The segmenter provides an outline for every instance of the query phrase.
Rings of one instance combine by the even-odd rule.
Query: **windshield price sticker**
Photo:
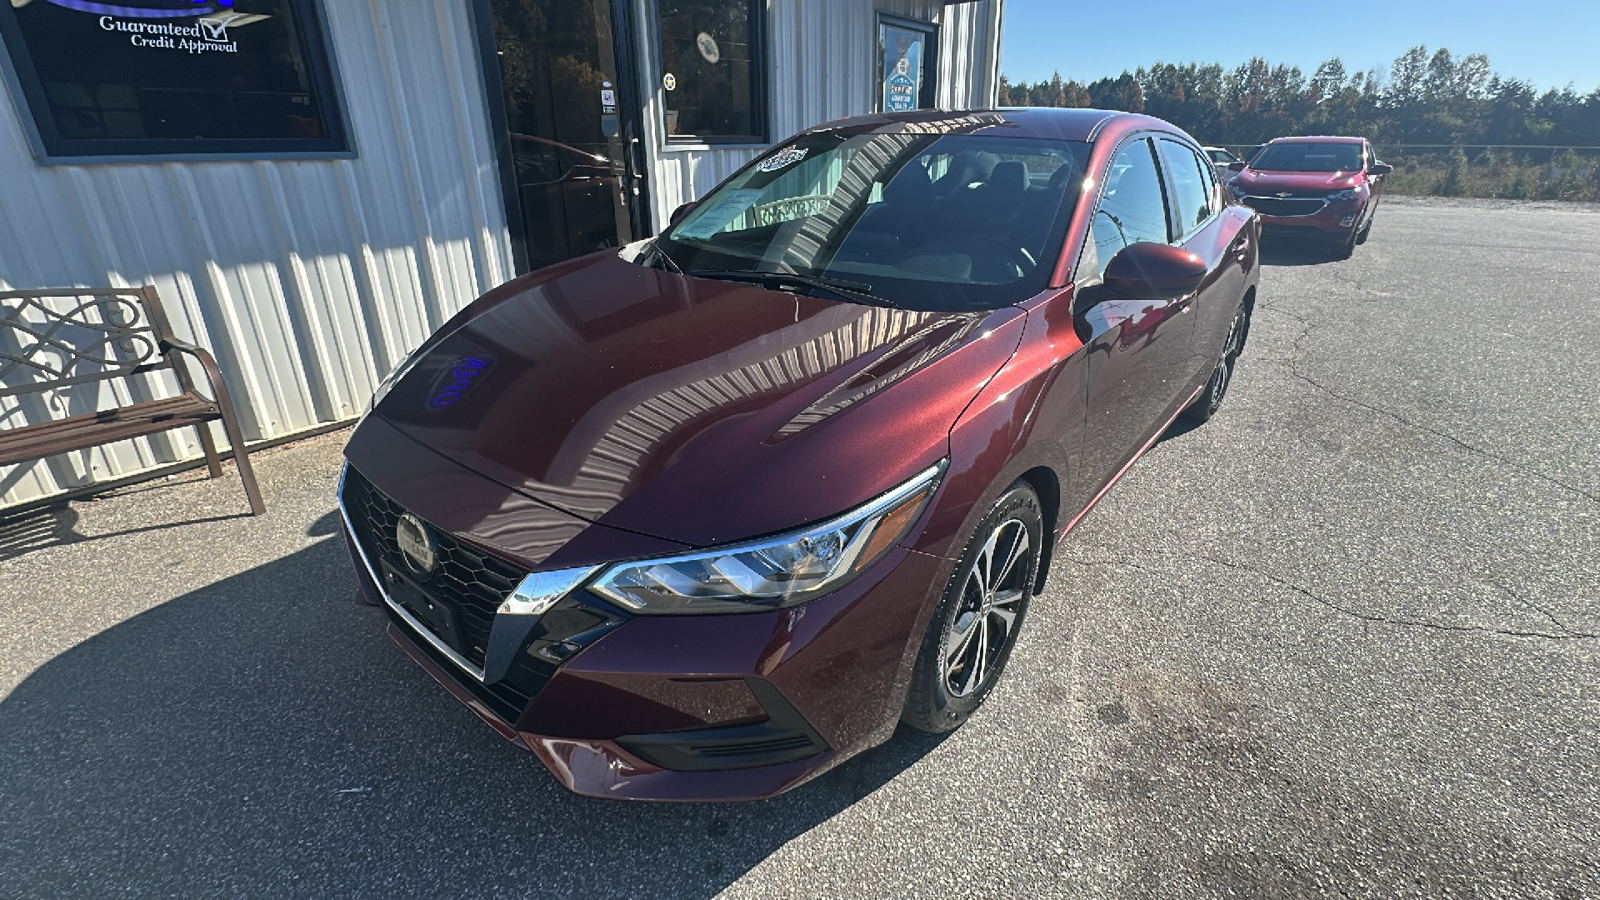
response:
[[[782,169],[799,162],[806,157],[809,148],[797,148],[792,145],[781,150],[761,163],[758,167],[758,172],[769,173]]]
[[[753,205],[763,192],[755,189],[726,190],[716,203],[696,209],[693,218],[674,231],[673,237],[706,240],[741,215]]]

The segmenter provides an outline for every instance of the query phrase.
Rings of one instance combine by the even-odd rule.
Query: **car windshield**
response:
[[[1266,171],[1303,172],[1337,172],[1356,171],[1362,168],[1362,154],[1360,145],[1351,143],[1286,142],[1279,144],[1268,144],[1251,162],[1251,168]]]
[[[842,298],[918,310],[992,309],[1022,301],[1043,289],[1052,272],[1081,182],[1088,145],[1081,142],[944,133],[855,134],[818,131],[754,161],[664,233],[656,245],[674,266],[688,273],[728,278],[744,273],[778,273],[829,280],[855,289]]]

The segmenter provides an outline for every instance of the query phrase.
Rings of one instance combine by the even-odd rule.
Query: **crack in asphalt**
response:
[[[1390,616],[1349,608],[1319,595],[1304,587],[1272,573],[1248,564],[1200,553],[1181,555],[1188,559],[1201,559],[1226,568],[1251,573],[1340,614],[1368,623],[1451,632],[1481,633],[1509,637],[1555,640],[1593,639],[1600,638],[1600,633],[1574,631],[1563,624],[1547,611],[1518,597],[1507,589],[1508,594],[1541,613],[1560,629],[1562,633],[1504,628],[1481,625],[1450,624]],[[1087,567],[1125,565],[1145,572],[1150,569],[1123,559],[1097,561],[1062,555],[1062,559]],[[1144,555],[1179,556],[1171,551],[1137,548],[1121,552]]]
[[[1335,266],[1323,268],[1323,272],[1333,279],[1342,283],[1361,293],[1380,298],[1394,298],[1396,294],[1389,292],[1385,292],[1365,287],[1362,281],[1343,273],[1336,264]]]
[[[1600,637],[1600,634],[1574,631],[1549,610],[1543,606],[1525,598],[1509,587],[1493,579],[1488,579],[1488,583],[1495,587],[1516,602],[1538,613],[1548,620],[1564,633],[1576,637]]]
[[[1393,420],[1409,428],[1433,435],[1466,451],[1500,462],[1513,469],[1596,503],[1600,503],[1600,495],[1571,484],[1495,452],[1476,446],[1438,429],[1409,419],[1393,411],[1338,391],[1316,380],[1301,370],[1302,356],[1305,351],[1303,344],[1320,324],[1271,305],[1258,304],[1258,308],[1299,321],[1305,326],[1292,342],[1287,364],[1290,375],[1331,397]]]

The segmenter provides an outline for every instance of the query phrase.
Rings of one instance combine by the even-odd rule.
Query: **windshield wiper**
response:
[[[683,269],[672,259],[660,245],[659,239],[651,240],[650,249],[656,257],[663,261],[670,270],[680,275],[685,274]]]
[[[696,277],[720,280],[748,282],[778,289],[785,286],[819,289],[833,293],[848,301],[865,301],[875,305],[898,307],[886,299],[875,294],[872,285],[867,283],[829,277],[788,273],[730,270],[694,270],[684,273]]]

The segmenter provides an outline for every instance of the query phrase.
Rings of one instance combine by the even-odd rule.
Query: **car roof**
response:
[[[1025,107],[953,111],[921,110],[912,112],[865,115],[831,121],[814,127],[806,131],[846,130],[858,133],[901,133],[923,131],[931,133],[974,134],[995,137],[1037,138],[1082,141],[1092,140],[1105,124],[1113,120],[1184,134],[1180,129],[1154,117],[1116,111],[1081,108]]]
[[[1364,138],[1356,136],[1293,136],[1272,139],[1269,143],[1273,144],[1284,143],[1306,143],[1310,142],[1323,143],[1352,143],[1359,144],[1365,142]]]

